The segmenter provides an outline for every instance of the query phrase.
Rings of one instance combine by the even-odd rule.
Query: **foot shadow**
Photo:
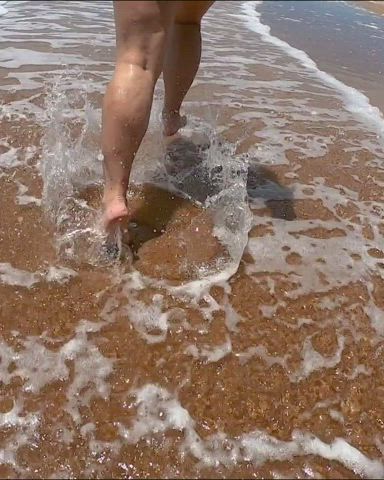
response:
[[[210,170],[201,167],[205,151],[209,149],[211,145],[208,136],[205,142],[197,144],[185,138],[181,138],[168,146],[166,155],[167,167],[167,173],[174,178],[174,184],[179,190],[184,192],[191,198],[204,204],[207,198],[220,192],[221,184],[220,174],[222,170],[220,166]],[[247,176],[247,193],[250,206],[257,199],[263,200],[270,211],[272,217],[291,221],[296,219],[293,191],[280,183],[276,174],[265,166],[258,164],[257,159],[249,159],[249,164]]]
[[[220,192],[219,176],[222,170],[220,166],[212,169],[205,165],[202,165],[206,157],[211,146],[209,136],[199,136],[192,140],[180,136],[167,145],[164,166],[172,187],[180,192],[192,201],[202,204],[210,197]]]
[[[222,170],[220,166],[210,170],[201,167],[205,153],[211,146],[208,136],[204,142],[197,144],[182,137],[168,146],[166,156],[166,172],[173,178],[174,186],[194,200],[204,204],[207,198],[220,192],[221,186],[220,174]],[[265,166],[258,164],[257,159],[253,158],[249,160],[247,176],[247,192],[250,208],[255,200],[260,199],[264,201],[266,206],[270,211],[272,217],[291,221],[297,218],[294,208],[294,202],[293,191],[280,183],[276,174]]]

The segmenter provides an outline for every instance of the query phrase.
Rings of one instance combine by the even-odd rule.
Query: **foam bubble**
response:
[[[25,415],[21,415],[23,411],[23,405],[20,400],[17,400],[10,411],[4,413],[0,413],[0,427],[15,427],[36,426],[39,422],[38,416],[32,413]]]
[[[1,464],[10,465],[17,471],[21,473],[24,470],[18,466],[17,451],[25,445],[30,445],[32,441],[36,441],[37,433],[37,429],[40,423],[39,415],[35,413],[28,413],[23,415],[23,403],[21,400],[17,400],[12,409],[12,410],[4,414],[0,414],[0,426],[7,428],[15,429],[15,431],[9,434],[4,444],[4,448],[0,448],[0,460]]]

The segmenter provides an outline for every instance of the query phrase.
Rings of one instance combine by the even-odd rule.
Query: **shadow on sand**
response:
[[[207,198],[220,192],[221,185],[220,175],[222,168],[218,167],[213,171],[200,166],[204,159],[205,152],[210,146],[208,139],[198,144],[190,140],[180,136],[167,146],[165,161],[165,170],[171,180],[172,188],[182,192],[188,197],[203,205]],[[174,215],[188,201],[161,188],[148,184],[143,187],[141,195],[145,200],[140,203],[133,216],[133,221],[130,226],[130,241],[134,254],[147,241],[160,235]],[[268,208],[272,217],[291,221],[296,218],[293,201],[293,193],[290,189],[280,184],[275,173],[266,167],[257,164],[257,160],[250,158],[247,179],[247,191],[249,204],[251,208],[253,204],[263,205]]]

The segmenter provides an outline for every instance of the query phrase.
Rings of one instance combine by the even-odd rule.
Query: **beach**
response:
[[[149,129],[134,164],[127,204],[135,212],[128,238],[119,239],[120,260],[113,261],[105,255],[101,225],[102,159],[100,152],[101,100],[114,68],[113,10],[111,2],[57,2],[49,9],[46,2],[25,1],[0,4],[0,186],[2,209],[0,217],[0,429],[0,477],[13,478],[383,478],[384,244],[384,99],[381,92],[384,43],[384,17],[347,2],[216,2],[203,20],[203,54],[200,69],[183,107],[189,124],[170,142],[162,137],[160,119],[163,85],[158,82]]]
[[[358,1],[354,2],[358,7],[363,8],[375,14],[384,15],[384,5],[382,1],[372,0],[368,1]]]

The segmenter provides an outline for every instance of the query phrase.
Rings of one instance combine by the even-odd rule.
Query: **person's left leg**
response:
[[[174,24],[169,34],[167,50],[164,61],[163,73],[165,90],[165,95],[163,113],[164,133],[167,137],[174,134],[186,123],[186,119],[180,116],[180,108],[186,94],[191,86],[199,67],[201,55],[201,20],[203,16],[214,2],[212,1],[186,1],[178,3],[176,8]]]
[[[132,162],[148,126],[155,84],[162,70],[167,30],[174,17],[174,2],[170,1],[114,1],[117,51],[116,68],[112,79],[107,88],[103,104],[102,127],[102,149],[104,157],[104,173],[105,181],[103,202],[104,206],[104,225],[107,230],[128,217],[129,210],[126,203],[126,195]]]

